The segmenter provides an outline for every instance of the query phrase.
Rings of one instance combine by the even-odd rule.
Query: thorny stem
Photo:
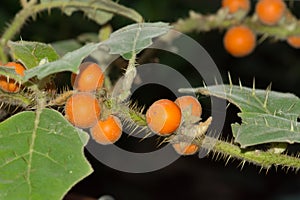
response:
[[[69,7],[88,8],[98,9],[104,11],[123,16],[131,19],[136,22],[142,22],[143,18],[136,11],[127,8],[115,3],[112,1],[108,3],[105,1],[102,2],[102,4],[95,4],[90,2],[76,1],[70,1],[66,2],[62,1],[52,1],[38,4],[34,4],[37,0],[32,0],[27,3],[27,6],[23,8],[20,12],[16,14],[14,19],[10,25],[5,31],[2,36],[0,42],[0,60],[7,63],[7,57],[5,53],[5,48],[8,41],[14,37],[16,33],[20,30],[28,18],[33,17],[38,13],[46,10],[50,10],[54,8],[61,8],[65,9]]]
[[[25,108],[29,106],[32,102],[32,98],[29,97],[21,93],[13,93],[11,94],[0,91],[0,103],[1,101],[0,107],[1,109],[1,105],[4,104],[17,105]]]
[[[262,168],[266,168],[267,170],[272,166],[278,167],[278,166],[294,169],[297,171],[300,167],[300,159],[297,157],[295,157],[283,154],[278,154],[266,151],[256,150],[255,149],[249,150],[244,150],[242,149],[238,146],[231,143],[219,140],[218,139],[212,149],[217,155],[220,154],[225,158],[227,158],[227,162],[228,162],[230,158],[236,158],[242,160],[241,167],[247,162],[248,162],[261,166]]]
[[[268,171],[272,166],[276,167],[280,167],[288,169],[300,170],[300,160],[298,156],[294,156],[283,154],[275,153],[268,151],[259,150],[252,148],[242,149],[237,145],[231,142],[224,141],[220,139],[210,137],[206,135],[203,139],[197,138],[190,142],[210,151],[210,155],[211,154],[215,155],[213,156],[218,158],[218,157],[226,159],[226,164],[231,159],[237,159],[241,160],[241,166],[242,168],[246,162],[251,163],[260,166]],[[140,126],[147,126],[144,115],[134,109],[131,109],[130,115],[126,115],[126,117],[130,117],[132,121]],[[184,142],[184,138],[176,137],[178,140]],[[170,142],[170,139],[165,139],[164,142]]]
[[[203,15],[190,10],[189,17],[184,19],[180,19],[176,22],[172,24],[174,28],[179,31],[184,33],[197,32],[206,32],[210,31],[214,29],[225,29],[233,25],[236,25],[241,23],[249,27],[258,34],[267,35],[268,37],[272,36],[280,39],[284,39],[288,36],[293,35],[300,35],[300,22],[293,16],[288,11],[286,16],[278,25],[274,26],[267,26],[260,23],[255,15],[244,18],[237,15],[229,15],[225,9],[220,9],[216,14],[208,15]]]

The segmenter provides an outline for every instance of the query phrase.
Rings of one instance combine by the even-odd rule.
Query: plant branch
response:
[[[300,159],[297,157],[295,157],[283,154],[278,154],[266,151],[257,150],[253,149],[249,150],[244,150],[242,149],[238,146],[231,143],[219,140],[218,139],[216,143],[213,147],[213,151],[218,154],[222,154],[223,157],[228,159],[232,158],[236,158],[240,160],[242,160],[242,168],[246,161],[247,162],[255,164],[267,169],[267,171],[270,167],[275,166],[275,167],[282,166],[282,168],[286,167],[287,168],[291,168],[296,170],[300,169]]]
[[[228,14],[227,9],[220,9],[216,14],[208,15],[203,15],[190,10],[189,17],[184,19],[180,19],[176,22],[172,24],[174,28],[179,31],[184,33],[197,32],[205,32],[210,31],[214,29],[225,29],[233,25],[236,25],[241,23],[250,27],[254,31],[259,34],[276,37],[276,38],[283,39],[291,35],[300,35],[300,21],[296,21],[298,20],[288,12],[286,16],[278,25],[274,26],[270,26],[264,25],[260,23],[255,15],[244,18],[239,14],[233,15]]]

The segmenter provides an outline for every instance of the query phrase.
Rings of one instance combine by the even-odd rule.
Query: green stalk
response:
[[[300,35],[300,21],[294,17],[288,18],[284,18],[278,25],[272,26],[268,26],[261,23],[253,16],[245,17],[245,18],[238,15],[230,15],[223,10],[221,10],[215,14],[209,15],[204,15],[191,11],[190,16],[184,19],[180,19],[176,22],[172,24],[174,28],[179,31],[184,33],[197,32],[207,32],[216,29],[226,29],[234,25],[242,24],[247,26],[252,29],[255,33],[268,36],[267,37],[273,36],[280,39],[284,39],[291,35]]]
[[[219,140],[218,139],[216,143],[213,147],[213,151],[217,153],[220,153],[229,158],[236,158],[240,160],[242,160],[242,165],[246,162],[252,163],[260,166],[263,168],[269,169],[271,166],[275,166],[275,167],[279,166],[296,169],[296,170],[300,169],[300,159],[297,157],[295,157],[283,154],[278,154],[266,151],[256,150],[254,149],[250,151],[244,151],[236,145],[223,141]]]

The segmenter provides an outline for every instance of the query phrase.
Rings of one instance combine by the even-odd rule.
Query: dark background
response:
[[[266,170],[260,171],[260,167],[247,163],[241,171],[238,161],[229,162],[226,166],[223,160],[214,161],[211,156],[199,160],[197,156],[183,157],[167,167],[158,171],[142,174],[132,174],[117,171],[106,166],[96,160],[86,151],[87,157],[95,169],[94,173],[79,183],[71,190],[69,194],[80,194],[96,198],[108,194],[118,200],[125,199],[210,199],[214,200],[221,199],[262,199],[289,200],[300,199],[300,176],[295,172],[272,168],[266,175]],[[272,38],[268,38],[258,45],[252,54],[243,58],[235,58],[229,55],[223,48],[222,41],[224,30],[214,30],[210,32],[197,34],[191,32],[190,36],[197,40],[209,53],[217,65],[225,81],[228,82],[227,72],[230,71],[233,82],[237,85],[239,77],[245,86],[252,86],[253,77],[255,77],[257,88],[266,88],[271,82],[273,90],[296,93],[300,97],[300,50],[291,48],[283,41],[276,41]],[[71,17],[67,17],[60,11],[55,10],[49,16],[46,12],[39,15],[36,21],[30,20],[15,39],[32,40],[50,43],[59,40],[73,38],[84,32],[97,32],[100,28],[97,24],[82,17],[81,13],[76,13]],[[216,12],[221,4],[219,0],[167,0],[154,2],[145,0],[137,1],[121,0],[120,3],[136,9],[143,16],[145,20],[151,22],[158,21],[173,22],[180,18],[187,17],[189,9],[208,14]],[[20,8],[17,0],[0,0],[0,26],[2,31]],[[133,95],[140,104],[147,104],[150,97],[145,95],[146,91],[156,98],[168,97],[175,98],[163,89],[159,90],[155,88],[156,94],[151,93],[153,89],[146,89],[142,92]],[[144,150],[142,146],[156,145],[153,140],[142,142],[126,137],[117,143],[135,152],[140,148]],[[162,55],[157,56],[163,61],[169,65],[182,69],[184,65],[175,58]],[[117,16],[111,22],[112,28],[117,29],[132,22]],[[236,120],[236,109],[231,107],[228,111],[228,117],[224,132],[229,133],[229,123]],[[286,1],[296,16],[300,16],[300,2]],[[209,109],[205,109],[204,115],[209,113]]]

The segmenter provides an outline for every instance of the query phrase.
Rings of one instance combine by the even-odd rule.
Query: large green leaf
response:
[[[59,56],[56,52],[51,46],[51,45],[46,44],[37,42],[21,41],[15,42],[9,41],[8,44],[11,50],[11,53],[15,60],[19,60],[21,62],[25,65],[27,69],[30,69],[37,66],[43,62],[51,62],[56,60],[60,57]]]
[[[58,2],[66,2],[62,8],[65,14],[70,15],[74,12],[77,11],[83,11],[86,16],[91,19],[95,21],[99,24],[104,24],[108,22],[113,16],[113,14],[117,14],[125,16],[138,22],[142,22],[142,17],[135,11],[132,9],[128,8],[113,1],[109,0],[41,0],[41,3]]]
[[[64,117],[56,111],[48,109],[43,109],[38,119],[35,112],[28,111],[19,113],[8,119],[0,124],[0,199],[47,200],[51,200],[62,199],[68,190],[76,183],[91,173],[92,169],[83,154],[83,148],[86,144],[89,138],[87,133],[70,125]]]
[[[92,52],[96,50],[99,44],[96,44],[90,43],[74,51],[70,52],[66,54],[60,59],[53,62],[46,63],[37,67],[25,71],[25,75],[24,79],[27,80],[33,77],[37,76],[38,79],[41,79],[49,75],[60,72],[67,71],[77,72],[79,66],[83,60],[85,58]]]
[[[148,47],[152,44],[152,39],[168,32],[171,27],[168,23],[158,22],[153,23],[142,23],[132,24],[122,28],[114,32],[110,35],[109,39],[104,42],[105,45],[108,45],[111,54],[118,54],[122,55],[126,59],[131,59],[131,53],[138,53],[142,50]]]
[[[235,105],[240,109],[241,113],[237,114],[243,119],[241,124],[236,123],[232,125],[233,134],[235,138],[235,142],[239,143],[241,147],[245,147],[254,145],[274,142],[295,143],[300,143],[300,124],[297,119],[300,115],[300,99],[293,94],[270,91],[270,89],[264,90],[249,88],[241,86],[227,85],[218,85],[216,86],[211,86],[204,88],[197,88],[194,90],[202,94],[214,96],[228,100],[231,103]]]

